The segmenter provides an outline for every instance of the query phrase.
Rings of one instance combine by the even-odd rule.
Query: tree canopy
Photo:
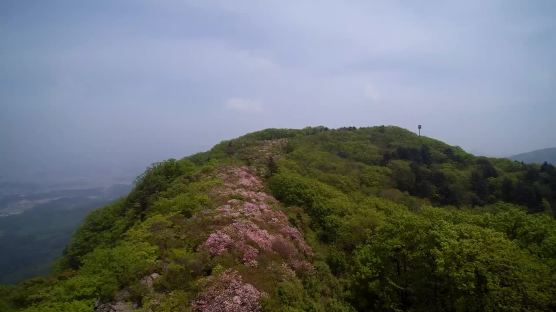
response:
[[[210,311],[219,307],[225,295],[240,299],[229,306],[254,311],[550,311],[556,310],[556,169],[550,164],[529,164],[508,160],[473,156],[456,147],[396,127],[382,126],[367,128],[342,128],[268,129],[218,144],[210,151],[155,164],[138,178],[134,189],[127,197],[91,213],[77,232],[51,275],[0,288],[0,311],[92,311],[106,304],[127,304],[139,311]]]

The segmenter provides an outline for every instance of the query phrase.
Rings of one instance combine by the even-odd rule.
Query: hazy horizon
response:
[[[140,0],[80,2],[70,1],[26,2],[9,0],[0,2],[0,109],[0,178],[25,180],[45,177],[70,179],[89,178],[126,179],[141,171],[152,162],[185,156],[208,149],[220,141],[265,128],[299,128],[322,125],[326,127],[395,125],[414,131],[419,123],[423,125],[423,134],[461,147],[474,154],[500,157],[556,146],[556,61],[556,2],[550,1],[305,1],[285,2]]]

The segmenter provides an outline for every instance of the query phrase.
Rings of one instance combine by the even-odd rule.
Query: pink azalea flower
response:
[[[193,311],[200,312],[256,312],[261,310],[260,301],[262,293],[256,289],[253,285],[243,282],[241,277],[236,271],[228,270],[219,275],[197,298],[192,304]]]

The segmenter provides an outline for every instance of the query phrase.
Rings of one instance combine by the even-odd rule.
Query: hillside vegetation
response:
[[[0,311],[402,311],[552,311],[556,309],[556,169],[551,165],[529,165],[504,159],[477,157],[433,139],[416,135],[402,128],[381,126],[369,128],[344,128],[268,129],[218,144],[212,150],[177,160],[170,160],[155,164],[139,177],[133,190],[127,197],[91,213],[77,232],[51,276],[0,288]]]

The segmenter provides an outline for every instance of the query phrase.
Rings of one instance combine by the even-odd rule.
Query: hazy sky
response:
[[[35,171],[79,176],[83,172],[114,175],[141,168],[153,161],[182,156],[207,149],[220,141],[263,128],[274,127],[398,125],[413,130],[422,123],[424,133],[475,153],[490,155],[506,155],[556,145],[556,1],[467,0],[463,1],[332,1],[154,0],[37,1],[1,0],[0,5],[0,172],[4,177],[25,176]]]

